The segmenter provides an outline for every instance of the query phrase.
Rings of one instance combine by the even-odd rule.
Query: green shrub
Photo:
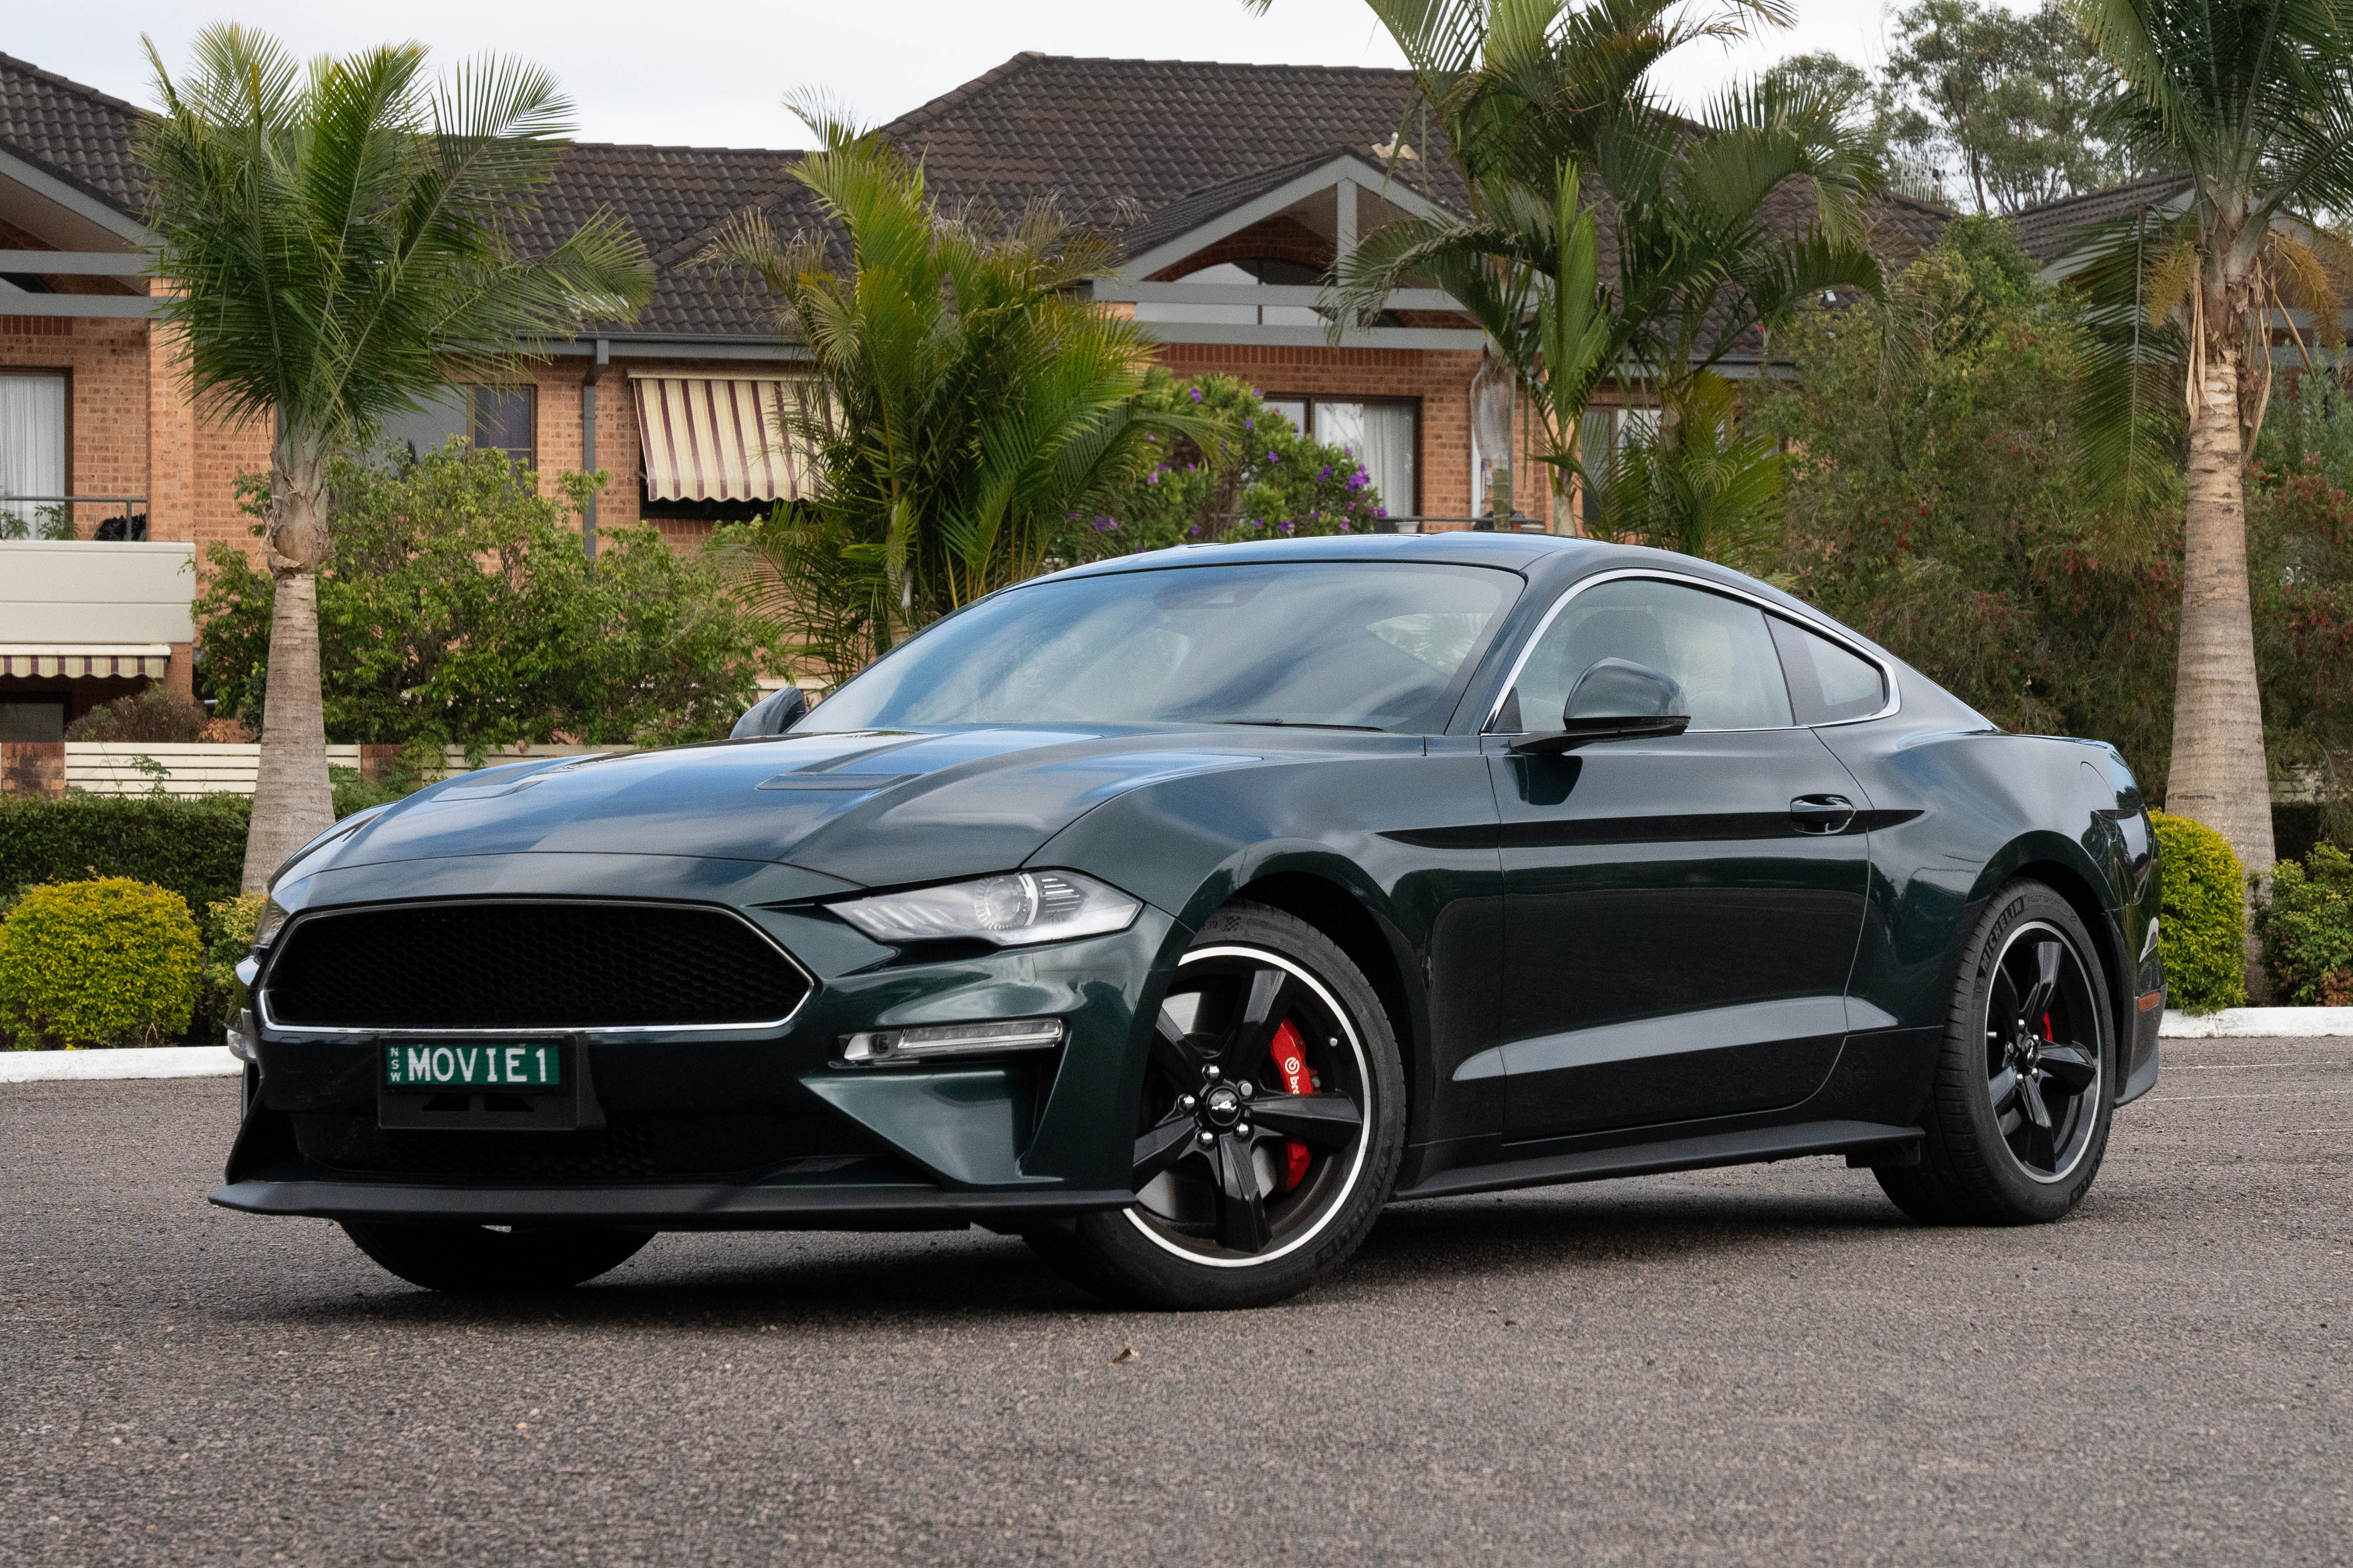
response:
[[[2160,849],[2162,887],[2160,947],[2171,1004],[2191,1013],[2206,1013],[2244,1005],[2244,874],[2240,861],[2221,835],[2192,820],[2158,812],[2151,815]]]
[[[170,889],[121,877],[90,881],[50,884],[31,889],[16,902],[0,930],[0,1028],[14,1036],[17,1048],[156,1045],[185,1033],[196,1001],[203,952],[185,900]]]
[[[251,952],[255,930],[268,899],[262,894],[248,894],[208,903],[202,924],[206,955],[199,983],[199,1009],[196,1031],[209,1037],[219,1034],[245,1004],[244,988],[235,973],[235,966]]]
[[[549,485],[498,450],[448,448],[390,463],[338,458],[330,473],[332,556],[316,581],[324,723],[330,741],[498,746],[568,735],[588,743],[667,743],[723,736],[755,697],[766,626],[723,590],[715,552],[672,550],[651,524],[604,528],[593,566],[583,552],[577,519],[602,476],[555,475]],[[195,607],[203,652],[199,673],[220,714],[264,728],[275,582],[239,549],[224,542],[209,548]],[[257,513],[267,506],[267,478],[243,476],[239,493]]]
[[[1135,405],[1140,412],[1196,414],[1219,418],[1229,429],[1231,461],[1213,468],[1192,440],[1169,431],[1145,437],[1161,458],[1105,499],[1102,515],[1072,518],[1073,528],[1059,539],[1051,553],[1065,561],[1191,543],[1371,531],[1388,512],[1357,455],[1345,447],[1316,442],[1297,432],[1284,416],[1267,409],[1258,391],[1228,375],[1206,375],[1186,382],[1155,366]]]
[[[330,768],[333,816],[338,819],[374,806],[396,803],[430,783],[406,755],[374,779],[365,778],[359,769],[337,765]]]
[[[2316,844],[2303,865],[2289,859],[2276,865],[2269,891],[2258,903],[2255,921],[2264,963],[2277,994],[2285,1004],[2298,1005],[2353,1005],[2353,858],[2330,843]]]
[[[81,796],[58,801],[0,796],[0,891],[29,884],[77,880],[90,877],[123,877],[169,889],[195,909],[239,892],[251,805],[246,797],[221,794],[191,798],[144,796]]]

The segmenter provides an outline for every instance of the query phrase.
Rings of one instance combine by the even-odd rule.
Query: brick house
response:
[[[1176,373],[1239,375],[1314,435],[1356,447],[1393,513],[1459,521],[1483,508],[1485,470],[1502,454],[1479,450],[1469,413],[1484,338],[1442,293],[1401,290],[1377,321],[1331,340],[1314,310],[1318,279],[1358,237],[1401,215],[1462,210],[1460,182],[1414,116],[1411,77],[1395,70],[1071,58],[1027,53],[881,128],[903,150],[921,157],[941,199],[1013,210],[1041,198],[1119,241],[1128,263],[1093,286],[1096,299],[1149,326]],[[46,739],[92,705],[149,680],[189,689],[195,562],[216,541],[258,549],[233,493],[237,474],[267,469],[268,432],[192,407],[174,374],[170,342],[148,323],[151,237],[140,224],[134,106],[0,55],[0,513],[62,507],[73,541],[0,540],[0,739]],[[736,283],[685,267],[732,214],[758,209],[784,234],[818,222],[787,152],[581,143],[572,147],[524,241],[546,242],[606,206],[637,228],[659,269],[654,299],[637,321],[562,342],[512,384],[457,386],[387,434],[427,447],[451,435],[509,450],[543,474],[603,467],[612,475],[583,531],[648,520],[679,543],[799,494],[800,468],[762,438],[760,415],[807,373],[806,356]],[[1949,215],[1931,205],[1887,196],[1873,210],[1886,249],[1903,255],[1931,242]],[[1550,500],[1522,461],[1518,510],[1545,519]],[[1533,432],[1524,416],[1509,439],[1524,449]],[[1730,371],[1757,374],[1763,345]]]

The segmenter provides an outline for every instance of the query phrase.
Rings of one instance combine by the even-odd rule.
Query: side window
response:
[[[469,441],[478,449],[496,448],[505,451],[512,460],[526,468],[535,467],[535,388],[532,386],[499,386],[475,385],[468,388],[470,409]]]
[[[421,398],[418,409],[399,411],[385,418],[382,436],[394,447],[405,448],[411,462],[427,452],[438,450],[454,436],[476,449],[499,449],[525,468],[536,467],[535,386],[451,385]]]
[[[1886,706],[1886,679],[1878,667],[1842,647],[1777,616],[1768,617],[1771,633],[1778,651],[1798,724],[1817,725],[1869,717]]]
[[[1520,675],[1514,692],[1522,727],[1538,731],[1556,728],[1577,678],[1604,657],[1623,658],[1656,669],[1679,682],[1688,700],[1693,731],[1788,728],[1794,720],[1764,612],[1740,601],[1691,587],[1647,578],[1604,583],[1577,595],[1547,627]],[[1507,726],[1513,707],[1507,700],[1504,715]]]

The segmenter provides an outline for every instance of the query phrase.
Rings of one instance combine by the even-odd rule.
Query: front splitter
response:
[[[1023,1221],[1125,1207],[1134,1202],[1133,1193],[1082,1191],[996,1193],[959,1192],[913,1184],[841,1188],[685,1184],[609,1187],[456,1187],[301,1179],[240,1181],[218,1187],[207,1195],[216,1205],[253,1214],[385,1222],[602,1226],[659,1230],[960,1228],[975,1223],[1000,1229]]]

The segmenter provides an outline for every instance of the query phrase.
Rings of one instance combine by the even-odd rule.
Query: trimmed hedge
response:
[[[193,910],[238,894],[251,807],[247,797],[217,794],[187,799],[151,796],[84,796],[58,801],[0,796],[0,897],[31,884],[80,880],[93,876],[128,878],[173,890]]]
[[[2162,879],[2160,947],[2171,1005],[2193,1014],[2245,1005],[2245,878],[2242,864],[2221,834],[2189,818],[2151,812],[2160,849]]]
[[[37,886],[16,900],[0,928],[0,1027],[14,1037],[16,1047],[155,1046],[185,1034],[195,1006],[204,949],[185,900],[173,890],[123,878]]]
[[[2285,858],[2276,865],[2268,892],[2257,904],[2256,925],[2265,966],[2282,1003],[2295,1005],[2353,1005],[2353,858],[2328,843],[2315,844],[2304,864]]]

